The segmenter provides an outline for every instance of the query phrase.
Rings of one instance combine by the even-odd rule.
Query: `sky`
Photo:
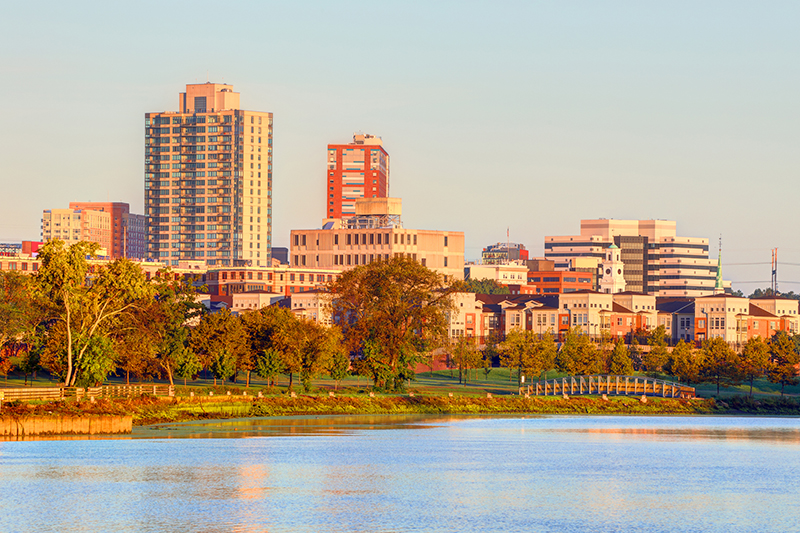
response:
[[[356,131],[380,136],[391,158],[390,195],[403,198],[403,223],[408,228],[465,231],[467,260],[477,260],[483,247],[509,238],[541,257],[545,235],[578,235],[581,219],[675,219],[679,236],[708,237],[713,258],[722,236],[723,276],[746,294],[769,285],[771,248],[779,248],[779,290],[800,292],[798,148],[800,141],[800,31],[800,2],[433,1],[367,2],[333,1],[195,2],[70,2],[38,1],[7,3],[0,19],[0,240],[39,240],[42,210],[66,207],[70,201],[123,201],[143,213],[144,177],[144,112],[178,110],[178,95],[188,83],[228,83],[240,94],[243,109],[274,112],[273,245],[288,246],[290,229],[319,228],[325,213],[325,161],[327,144],[349,142]]]

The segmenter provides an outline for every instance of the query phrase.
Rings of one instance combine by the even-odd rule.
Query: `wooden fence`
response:
[[[118,386],[105,386],[84,388],[74,387],[41,387],[19,388],[0,388],[0,400],[10,401],[17,400],[60,400],[68,398],[113,398],[139,396],[146,394],[157,396],[174,396],[174,387],[167,385],[120,385]]]

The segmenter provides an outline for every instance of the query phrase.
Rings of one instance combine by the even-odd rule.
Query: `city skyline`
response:
[[[0,238],[38,239],[41,210],[75,201],[120,201],[130,203],[132,212],[143,213],[144,112],[174,109],[174,95],[188,83],[211,81],[233,85],[242,95],[242,108],[270,110],[275,116],[274,214],[273,245],[288,246],[290,229],[319,227],[324,210],[325,146],[358,131],[380,134],[392,154],[392,195],[404,199],[404,218],[410,226],[465,232],[467,260],[477,260],[483,247],[506,236],[527,246],[533,256],[543,256],[544,235],[571,234],[576,220],[596,218],[677,220],[679,233],[709,238],[713,259],[719,234],[723,236],[723,275],[746,294],[769,283],[770,249],[779,248],[779,289],[800,291],[800,251],[794,235],[800,219],[791,202],[795,188],[792,145],[798,143],[795,62],[800,43],[790,24],[800,14],[794,4],[678,3],[667,6],[632,6],[628,4],[464,3],[380,5],[361,12],[352,3],[327,4],[308,2],[292,5],[235,4],[246,16],[240,32],[210,36],[194,50],[180,48],[173,21],[211,30],[218,21],[170,4],[159,7],[159,21],[149,17],[156,4],[79,10],[53,3],[48,9],[14,4],[4,22],[2,66],[14,83],[3,86],[3,112],[11,127],[2,133],[4,207],[0,216]],[[352,75],[335,58],[357,47],[370,76]],[[230,39],[247,57],[238,57],[219,45]]]

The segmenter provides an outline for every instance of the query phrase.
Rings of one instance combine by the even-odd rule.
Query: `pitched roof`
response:
[[[626,308],[619,304],[615,302],[614,302],[612,306],[612,311],[618,313],[626,313],[633,314],[635,313],[631,310]]]
[[[771,313],[754,304],[751,303],[749,307],[749,315],[752,316],[771,318],[779,318],[778,316]]]

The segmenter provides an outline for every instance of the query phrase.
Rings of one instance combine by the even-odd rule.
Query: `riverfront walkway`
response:
[[[571,376],[533,383],[525,387],[520,387],[520,394],[537,395],[599,395],[603,394],[612,395],[656,396],[674,398],[695,398],[695,388],[682,385],[678,383],[638,376],[598,375],[593,376]]]

